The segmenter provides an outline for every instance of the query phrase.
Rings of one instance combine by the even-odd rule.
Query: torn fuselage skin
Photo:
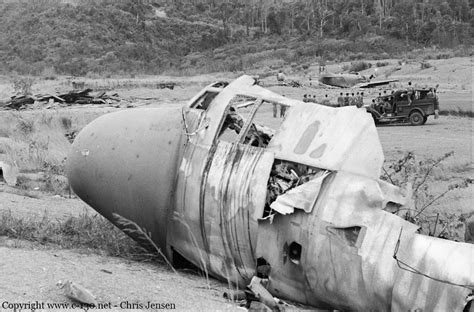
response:
[[[77,137],[69,170],[73,188],[79,196],[104,215],[118,213],[142,226],[152,233],[152,238],[171,260],[173,251],[211,275],[245,288],[255,275],[268,280],[267,288],[273,296],[323,308],[335,308],[343,310],[392,310],[404,309],[443,310],[461,306],[470,289],[451,285],[415,274],[399,267],[401,260],[433,276],[465,285],[473,285],[472,245],[428,239],[416,234],[416,226],[383,210],[388,205],[407,205],[407,199],[399,189],[379,180],[383,156],[375,127],[370,116],[354,107],[334,108],[305,103],[284,97],[256,85],[251,77],[244,76],[227,85],[220,84],[207,86],[180,111],[167,111],[166,122],[179,120],[180,125],[171,130],[163,126],[156,132],[140,134],[165,137],[171,132],[179,146],[168,151],[152,150],[148,165],[149,176],[156,178],[155,165],[166,179],[143,178],[160,190],[160,194],[142,193],[146,198],[130,193],[127,198],[122,190],[101,189],[118,195],[107,195],[109,200],[122,195],[132,209],[115,200],[112,206],[103,203],[103,196],[84,186],[94,175],[106,177],[112,173],[96,166],[93,173],[85,174],[83,165],[91,165],[80,154],[81,150],[88,148],[94,161],[102,160],[93,156],[101,150],[90,148],[93,144],[108,146],[109,142],[88,141],[84,136],[105,125],[92,125]],[[453,267],[442,265],[448,256],[436,254],[440,245],[457,255],[456,265],[472,270],[467,275]],[[275,104],[289,107],[284,119],[272,117]],[[169,183],[170,188],[162,191],[160,183]],[[398,260],[393,258],[395,249],[399,250]],[[140,145],[134,148],[153,148]]]

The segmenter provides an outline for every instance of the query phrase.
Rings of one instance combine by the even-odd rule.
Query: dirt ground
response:
[[[80,284],[96,296],[98,303],[115,311],[133,310],[139,306],[135,304],[143,304],[143,310],[154,310],[145,308],[149,302],[160,304],[174,304],[177,310],[192,310],[196,311],[217,310],[233,311],[241,309],[237,304],[228,302],[223,296],[224,292],[229,289],[226,285],[211,279],[207,280],[199,276],[184,272],[174,273],[165,267],[150,263],[126,261],[122,259],[84,254],[69,250],[39,249],[35,245],[6,240],[0,237],[0,256],[1,260],[0,267],[2,283],[0,283],[0,304],[5,302],[14,303],[25,303],[37,301],[45,305],[45,309],[50,310],[46,305],[56,303],[72,303],[64,296],[64,290],[57,286],[57,282],[69,280]]]
[[[15,303],[38,301],[48,303],[70,302],[56,285],[59,280],[71,280],[84,286],[97,296],[99,302],[112,304],[112,309],[121,310],[120,303],[124,302],[145,304],[149,301],[160,303],[175,303],[177,310],[240,310],[239,305],[226,301],[221,295],[229,288],[226,284],[185,272],[174,273],[166,267],[156,264],[128,261],[121,259],[88,254],[74,250],[62,250],[0,237],[0,300]],[[451,184],[463,178],[472,178],[474,174],[473,155],[473,119],[462,117],[442,116],[436,120],[430,117],[424,126],[391,125],[377,127],[387,162],[397,160],[410,151],[422,158],[436,158],[454,150],[454,156],[447,160],[435,173],[434,191],[441,192]],[[419,70],[419,64],[411,63],[391,75],[402,80],[411,79],[420,84],[440,84],[441,106],[444,94],[453,106],[472,107],[472,77],[466,76],[471,60],[464,58],[460,59],[432,61],[435,68]],[[95,213],[77,198],[66,198],[44,194],[36,198],[13,194],[8,186],[0,184],[0,212],[8,210],[18,216],[36,216],[40,219],[44,213],[59,219],[83,213]],[[224,78],[228,81],[239,74],[206,75],[186,78],[166,77],[155,78],[161,81],[180,81],[182,85],[172,90],[162,90],[137,87],[116,90],[120,95],[133,100],[136,106],[160,107],[183,104],[203,86],[210,82]],[[465,189],[453,191],[433,206],[433,212],[446,212],[459,215],[474,213],[472,185]],[[301,99],[305,93],[321,95],[327,92],[335,97],[342,90],[309,86],[306,80],[310,72],[297,77],[306,83],[304,88],[270,87],[275,91],[286,96]],[[119,110],[116,108],[67,108],[54,111],[59,114],[80,115],[85,123],[104,113]],[[45,86],[51,91],[58,89],[64,90],[68,83],[52,86],[51,81],[36,84],[38,90]],[[12,91],[6,80],[0,78],[0,99]],[[98,80],[96,84],[105,84],[104,80]],[[368,94],[375,94],[378,90],[371,90]],[[33,110],[23,114],[36,114]],[[457,64],[454,72],[452,65]],[[272,82],[270,77],[266,82]]]

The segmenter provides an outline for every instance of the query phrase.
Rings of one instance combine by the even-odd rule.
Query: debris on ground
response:
[[[78,132],[77,130],[72,130],[69,132],[65,133],[65,136],[71,144],[73,143],[76,136],[77,136]]]
[[[261,309],[266,310],[269,308],[270,311],[279,311],[284,310],[282,304],[281,306],[279,298],[274,298],[268,290],[267,290],[265,285],[268,283],[268,279],[262,279],[258,277],[254,276],[251,281],[248,287],[251,290],[255,297],[261,304],[257,305],[259,310]],[[254,301],[249,304],[252,306],[252,303],[256,301]],[[257,308],[254,304],[254,309]]]
[[[171,90],[173,90],[176,84],[172,82],[167,82],[169,83],[159,83],[157,84],[157,88],[162,89],[167,88]]]
[[[71,91],[67,93],[55,95],[51,94],[23,95],[13,97],[3,105],[7,109],[11,109],[20,110],[28,108],[45,108],[47,109],[52,108],[59,104],[69,105],[76,104],[107,104],[111,105],[115,102],[119,102],[122,100],[117,93],[109,95],[102,91],[94,93],[92,89],[88,88],[81,91]]]
[[[227,291],[223,293],[223,297],[229,300],[234,301],[238,301],[245,300],[247,296],[245,292],[245,291],[237,289],[235,290],[227,290]]]
[[[35,101],[35,99],[31,96],[25,95],[21,95],[19,96],[13,96],[11,99],[11,100],[4,104],[5,107],[13,109],[20,109],[20,108],[29,104],[33,104]]]
[[[72,282],[68,280],[64,282],[60,281],[57,284],[58,287],[64,289],[64,292],[67,297],[73,300],[83,304],[87,304],[96,306],[97,302],[95,296],[93,296],[91,292],[84,287],[79,284]]]
[[[297,88],[304,86],[299,81],[295,80],[286,80],[284,81],[279,81],[276,83],[269,83],[261,84],[265,87],[283,86]]]
[[[283,83],[279,85],[286,86],[297,88],[302,87],[302,85],[299,81],[293,80],[288,80],[290,81],[286,81]]]

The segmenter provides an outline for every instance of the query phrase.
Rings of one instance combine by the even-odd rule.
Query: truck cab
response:
[[[412,90],[398,90],[389,95],[379,96],[375,100],[370,106],[367,106],[367,112],[371,114],[376,124],[381,123],[408,122],[412,125],[422,125],[426,123],[428,116],[433,115],[438,119],[439,106],[439,102],[434,89],[414,89]]]

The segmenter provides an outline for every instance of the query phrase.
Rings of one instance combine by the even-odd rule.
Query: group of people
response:
[[[352,94],[346,93],[345,97],[342,92],[341,92],[337,99],[337,101],[338,107],[347,106],[353,106],[362,107],[364,103],[364,94],[363,92],[351,93]]]
[[[320,99],[317,99],[315,95],[304,94],[303,98],[303,102],[312,102],[322,104],[323,101],[329,102],[330,103],[327,93],[324,98]]]
[[[341,92],[337,99],[337,103],[332,103],[329,98],[327,93],[323,98],[317,99],[315,95],[311,95],[305,94],[303,98],[303,102],[312,102],[317,103],[328,106],[339,107],[348,106],[352,106],[362,107],[364,99],[364,92],[359,92],[350,94],[348,93],[345,95]]]
[[[278,117],[278,106],[280,106],[280,113],[279,117],[282,118],[285,116],[286,112],[287,106],[283,104],[279,104],[273,103],[273,117],[276,118]]]
[[[378,98],[372,100],[373,105],[381,114],[385,114],[395,112],[395,107],[396,106],[392,105],[393,101],[393,96],[388,96],[390,97],[383,97],[385,98],[379,97]]]

